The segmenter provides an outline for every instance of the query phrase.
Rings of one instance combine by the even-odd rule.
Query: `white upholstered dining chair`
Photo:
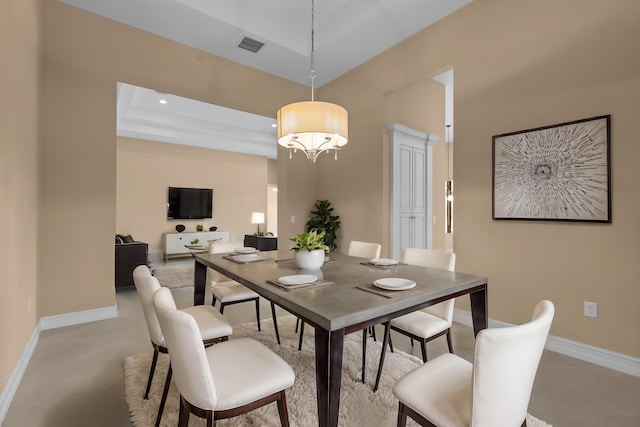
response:
[[[347,254],[350,256],[359,257],[368,259],[379,258],[381,253],[381,245],[377,243],[373,243],[357,241],[352,240],[350,242]]]
[[[383,366],[387,342],[390,341],[389,331],[393,330],[409,337],[412,341],[416,340],[420,342],[423,362],[427,362],[427,352],[426,343],[438,337],[446,334],[449,352],[453,354],[453,348],[451,336],[451,328],[453,319],[454,299],[451,299],[393,319],[385,324],[385,330],[382,348],[374,390],[377,391]],[[456,257],[454,252],[415,248],[405,248],[403,255],[403,262],[407,264],[429,268],[451,271],[455,270]]]
[[[209,268],[207,272],[209,277],[212,295],[212,306],[216,306],[217,301],[219,301],[219,311],[223,314],[226,306],[248,302],[255,304],[256,318],[258,331],[261,331],[260,316],[260,295],[254,291],[241,284],[222,275],[213,269]],[[210,253],[222,253],[234,251],[235,245],[211,243],[210,248]],[[277,341],[280,345],[280,340],[274,303],[271,302],[272,317]]]
[[[149,335],[154,351],[144,399],[147,399],[152,382],[159,353],[169,353],[153,304],[153,295],[161,287],[158,281],[150,272],[146,265],[140,265],[135,268],[133,272],[134,283],[141,302]],[[207,346],[227,339],[232,332],[232,328],[228,321],[215,308],[208,306],[192,306],[181,310],[195,319],[201,337],[200,343]],[[169,367],[157,416],[156,427],[160,423],[170,384],[172,372]],[[169,297],[172,297],[169,290]]]
[[[352,240],[349,245],[347,255],[368,259],[379,258],[381,253],[381,245],[377,243],[364,242]],[[365,382],[365,373],[364,369],[366,362],[365,356],[366,354],[366,338],[370,333],[375,338],[374,328],[363,329],[363,362],[362,381]],[[304,322],[301,323],[300,330],[298,350],[300,351],[302,347],[302,342],[304,331]],[[296,324],[296,332],[297,330],[300,319],[297,319]]]
[[[394,395],[399,400],[398,427],[405,427],[407,415],[423,426],[452,427],[505,427],[526,426],[527,410],[536,373],[554,315],[554,304],[544,299],[535,306],[530,323],[510,327],[485,329],[477,333],[473,363],[453,354],[445,353],[422,365],[399,380],[393,388]]]
[[[285,390],[293,385],[296,377],[291,367],[277,355],[262,344],[250,338],[242,338],[226,341],[207,348],[203,347],[197,325],[192,317],[176,309],[168,289],[162,288],[154,294],[154,306],[171,355],[170,362],[174,372],[175,384],[180,394],[179,427],[187,427],[191,413],[205,419],[208,427],[213,426],[215,420],[233,417],[273,402],[277,402],[282,427],[289,425],[285,394]]]

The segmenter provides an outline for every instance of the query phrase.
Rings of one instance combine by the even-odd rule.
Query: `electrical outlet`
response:
[[[584,316],[590,317],[597,318],[597,303],[594,302],[584,301]]]

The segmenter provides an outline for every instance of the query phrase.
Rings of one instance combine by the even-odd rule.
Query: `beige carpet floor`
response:
[[[406,373],[420,365],[422,361],[401,351],[387,354],[379,391],[373,393],[372,388],[381,344],[370,340],[367,346],[367,384],[360,383],[360,377],[362,334],[349,334],[345,340],[339,425],[352,427],[363,426],[396,426],[397,402],[391,391],[393,384]],[[305,337],[302,351],[297,352],[297,335],[294,331],[295,318],[288,316],[278,318],[278,322],[282,344],[277,346],[272,321],[266,319],[262,324],[262,332],[258,332],[254,323],[234,327],[231,339],[250,335],[275,351],[292,366],[296,374],[295,385],[287,391],[287,401],[291,426],[317,426],[314,349],[312,330]],[[143,398],[152,352],[126,357],[124,364],[126,400],[129,406],[132,424],[136,427],[145,427],[154,425],[169,358],[165,355],[160,355],[149,400]],[[216,426],[279,426],[279,419],[275,403],[232,419],[218,421]],[[172,383],[161,426],[176,426],[179,395]],[[529,427],[552,427],[530,415],[527,421]],[[191,416],[189,427],[204,426],[204,420]],[[418,425],[409,420],[408,425]]]

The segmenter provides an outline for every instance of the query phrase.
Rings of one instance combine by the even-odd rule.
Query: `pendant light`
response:
[[[311,101],[292,103],[281,108],[277,114],[277,129],[278,143],[282,146],[288,148],[290,153],[289,158],[292,158],[292,152],[299,150],[303,151],[307,158],[314,162],[321,153],[333,150],[337,160],[337,152],[348,142],[348,117],[347,112],[343,107],[331,103],[315,101],[314,96],[314,80],[315,76],[314,63],[315,46],[314,44],[315,22],[314,0],[311,0],[311,48],[310,61]]]

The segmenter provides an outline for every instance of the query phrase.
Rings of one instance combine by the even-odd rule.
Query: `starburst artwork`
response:
[[[609,128],[610,116],[606,115],[552,126],[493,136],[493,219],[555,220],[611,222],[610,191],[610,167],[609,156],[610,134]]]

